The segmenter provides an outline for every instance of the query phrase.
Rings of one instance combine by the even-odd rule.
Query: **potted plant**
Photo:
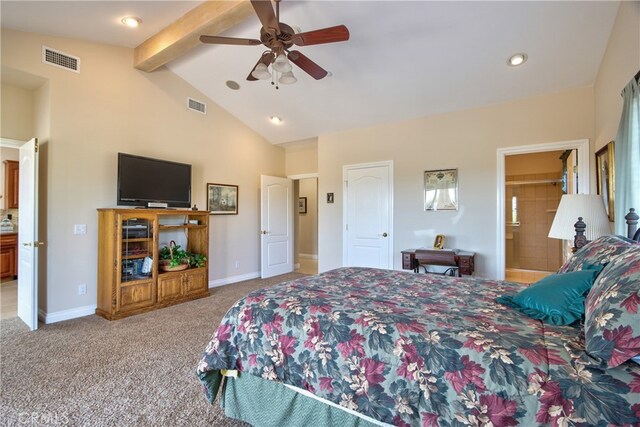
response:
[[[196,268],[206,266],[206,256],[202,254],[198,254],[183,250],[180,245],[176,245],[175,241],[171,240],[169,246],[162,247],[159,253],[159,266],[162,271],[180,271],[191,267]]]

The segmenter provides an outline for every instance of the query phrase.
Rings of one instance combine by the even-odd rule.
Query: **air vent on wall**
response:
[[[42,62],[51,65],[71,71],[78,73],[80,72],[80,58],[75,56],[70,55],[42,45]]]
[[[189,97],[187,98],[188,102],[187,103],[188,109],[204,114],[206,114],[206,104]]]

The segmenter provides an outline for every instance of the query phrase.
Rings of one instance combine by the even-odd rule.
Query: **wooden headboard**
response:
[[[627,238],[640,242],[640,231],[637,227],[640,216],[636,212],[634,208],[630,208],[628,213],[625,217],[625,221],[627,225]],[[580,228],[578,225],[580,223],[576,223],[575,229],[576,233],[574,240],[574,245],[573,252],[578,250],[589,242],[584,234],[585,231],[584,222]]]
[[[638,219],[639,221],[640,216],[636,213],[634,208],[630,208],[629,213],[625,217],[625,221],[627,225],[627,237],[636,241],[640,241],[640,229],[637,229]]]

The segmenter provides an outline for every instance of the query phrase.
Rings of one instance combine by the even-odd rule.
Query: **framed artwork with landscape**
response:
[[[602,196],[609,221],[614,221],[615,177],[615,162],[614,153],[615,144],[613,140],[599,150],[595,153],[596,161],[597,194]]]
[[[207,210],[210,214],[219,215],[233,215],[238,214],[238,186],[234,185],[211,183],[207,183]]]

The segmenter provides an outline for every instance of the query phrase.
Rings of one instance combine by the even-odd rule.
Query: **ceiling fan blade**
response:
[[[260,63],[263,63],[268,66],[273,62],[275,55],[271,52],[265,52],[253,67],[246,80],[250,81],[254,81],[259,80],[253,76],[252,74],[255,69]]]
[[[289,60],[290,60],[304,71],[317,80],[324,78],[328,73],[328,72],[304,55],[298,51],[290,51],[288,55]]]
[[[295,34],[292,37],[293,43],[299,46],[304,46],[345,41],[349,39],[349,32],[346,26],[342,25],[332,27],[306,32]]]
[[[201,35],[199,39],[203,43],[213,44],[236,45],[259,45],[263,43],[259,40],[253,39],[235,38],[215,36]]]
[[[269,32],[280,33],[280,27],[270,0],[251,0],[251,3],[265,31]],[[273,31],[268,31],[271,29]]]

